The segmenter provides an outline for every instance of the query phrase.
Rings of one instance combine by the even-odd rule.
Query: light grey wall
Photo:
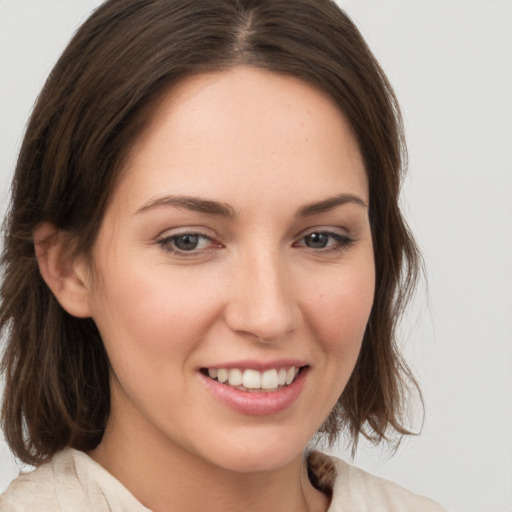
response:
[[[407,335],[405,352],[420,381],[425,397],[427,414],[422,436],[406,441],[393,459],[363,443],[355,463],[419,492],[431,496],[455,512],[512,512],[512,85],[512,0],[339,0],[361,30],[394,85],[404,112],[409,143],[410,169],[403,197],[403,206],[424,253],[428,271],[429,290],[422,289],[402,331]],[[8,184],[28,113],[45,78],[73,31],[99,0],[0,0],[0,208],[5,207]],[[17,471],[5,446],[0,444],[0,489],[4,488]]]
[[[384,465],[368,456],[357,460],[364,466],[435,498],[457,512],[512,512],[512,27],[512,2],[508,0],[479,1],[387,0],[344,0],[343,4],[360,28],[395,87],[404,111],[409,144],[410,168],[403,204],[425,256],[429,281],[429,305],[419,297],[418,316],[410,315],[409,325],[415,325],[406,350],[424,388],[427,414],[423,436],[407,443],[392,462]]]

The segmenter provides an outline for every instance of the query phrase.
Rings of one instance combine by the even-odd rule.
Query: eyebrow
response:
[[[306,217],[330,211],[339,206],[349,203],[355,204],[365,208],[369,207],[362,199],[355,195],[351,194],[338,194],[340,195],[333,196],[320,201],[307,204],[300,208],[297,213],[297,217]]]
[[[151,200],[147,203],[137,210],[136,214],[144,213],[149,210],[163,206],[180,207],[192,211],[231,218],[236,216],[237,212],[233,207],[228,204],[206,199],[190,196],[165,195]],[[298,209],[296,217],[306,217],[330,211],[345,204],[350,203],[358,205],[367,209],[367,205],[362,199],[355,195],[351,194],[340,194],[320,201],[307,204]]]
[[[185,208],[192,211],[225,217],[234,217],[236,213],[235,209],[228,204],[190,196],[182,196],[169,195],[153,199],[137,210],[136,215],[161,206],[169,206]]]

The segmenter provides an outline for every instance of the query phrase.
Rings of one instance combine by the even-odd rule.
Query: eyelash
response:
[[[184,232],[174,235],[166,236],[156,241],[158,245],[160,245],[165,252],[182,257],[192,257],[202,255],[212,250],[212,247],[204,248],[199,250],[195,248],[189,251],[177,248],[173,245],[178,239],[182,239],[186,237],[197,237],[199,241],[204,240],[210,240],[210,245],[214,242],[212,238],[201,233],[195,232]],[[221,245],[216,243],[217,247],[221,247]]]
[[[201,233],[191,231],[163,237],[156,242],[166,252],[179,257],[197,257],[202,256],[212,251],[213,249],[222,247],[221,243],[217,243],[210,237]],[[334,253],[341,252],[349,248],[356,240],[346,235],[326,230],[316,230],[310,232],[303,236],[298,241],[293,244],[294,247],[303,247],[311,250],[316,253]],[[193,248],[189,251],[177,248],[174,244],[178,240],[186,237],[197,237],[199,244],[201,240],[210,240],[209,247],[201,249]],[[327,236],[327,242],[325,247],[316,247],[318,248],[309,247],[303,243],[308,237],[312,237],[314,235],[320,235]],[[329,244],[329,239],[333,239],[336,244]]]
[[[340,252],[345,250],[349,248],[356,240],[346,235],[326,230],[322,230],[318,229],[310,232],[303,236],[299,241],[294,244],[294,246],[306,247],[307,249],[311,249],[315,252],[329,253],[330,252]],[[298,243],[303,241],[309,237],[314,235],[323,235],[335,241],[335,244],[331,244],[334,246],[327,245],[324,247],[314,248]]]

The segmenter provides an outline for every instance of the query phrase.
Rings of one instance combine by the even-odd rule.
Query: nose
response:
[[[238,262],[233,277],[231,292],[225,311],[226,322],[232,331],[257,338],[260,342],[274,342],[285,338],[296,329],[300,321],[300,309],[294,293],[294,289],[289,270],[277,253],[262,250],[259,254],[247,255]]]

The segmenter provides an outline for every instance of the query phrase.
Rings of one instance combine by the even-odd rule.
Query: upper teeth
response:
[[[269,390],[276,389],[280,386],[288,385],[292,383],[299,371],[299,367],[290,367],[288,368],[272,369],[262,372],[252,369],[243,370],[236,368],[230,369],[218,368],[212,368],[208,369],[208,373],[211,378],[223,383],[227,382],[230,386],[247,388],[248,389],[262,389]]]

